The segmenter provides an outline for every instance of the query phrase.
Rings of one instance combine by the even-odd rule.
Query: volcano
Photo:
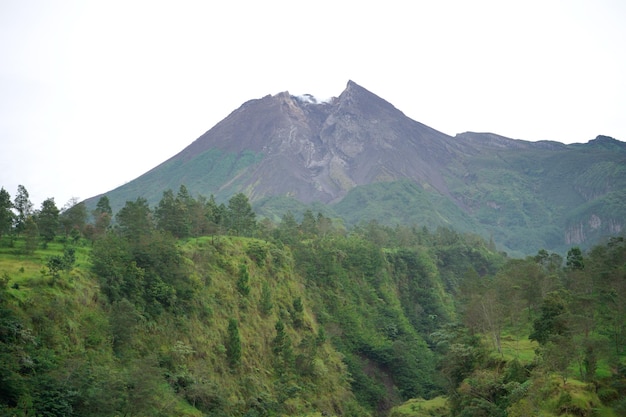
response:
[[[402,223],[432,227],[448,227],[492,238],[503,248],[518,253],[532,253],[541,248],[563,250],[569,246],[590,244],[606,236],[622,233],[626,217],[626,143],[601,135],[585,144],[567,145],[551,141],[532,142],[507,138],[496,134],[468,132],[450,136],[409,118],[390,103],[350,80],[342,94],[327,101],[319,101],[310,95],[296,96],[283,92],[248,101],[177,154],[129,183],[107,193],[112,207],[119,210],[126,201],[142,197],[155,206],[166,189],[176,190],[183,184],[192,195],[214,196],[218,201],[226,201],[236,193],[244,193],[260,214],[277,219],[287,210],[303,210],[309,207],[321,207],[350,224],[375,220],[392,225]],[[94,205],[98,195],[87,201]]]

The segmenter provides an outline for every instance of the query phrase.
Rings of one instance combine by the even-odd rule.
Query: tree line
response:
[[[73,198],[63,207],[59,209],[53,197],[43,201],[39,209],[35,209],[25,186],[19,185],[14,200],[4,188],[0,188],[0,237],[9,236],[13,238],[25,237],[24,251],[31,253],[39,246],[44,247],[58,236],[76,241],[83,236],[92,241],[103,235],[110,227],[115,226],[121,234],[128,236],[138,236],[142,233],[153,228],[169,233],[176,238],[194,237],[219,233],[250,236],[255,232],[257,225],[255,214],[246,196],[240,193],[232,197],[227,204],[218,204],[212,195],[208,198],[201,196],[195,198],[190,195],[183,184],[176,195],[172,190],[164,190],[162,198],[156,207],[151,208],[146,199],[140,197],[133,201],[128,201],[122,209],[114,216],[107,196],[102,196],[98,201],[94,210],[89,213],[86,204]]]

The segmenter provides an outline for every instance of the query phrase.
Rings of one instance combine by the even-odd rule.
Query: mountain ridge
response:
[[[281,216],[279,205],[266,204],[268,199],[287,198],[305,205],[325,203],[331,210],[356,188],[408,180],[419,186],[426,194],[414,190],[410,198],[400,186],[404,200],[386,206],[405,212],[404,221],[411,221],[410,208],[399,207],[405,204],[423,207],[417,200],[428,199],[445,211],[417,217],[429,227],[456,227],[485,236],[495,236],[503,249],[528,253],[546,247],[562,250],[566,244],[591,244],[606,235],[624,230],[625,213],[620,209],[599,215],[606,195],[626,188],[626,144],[606,136],[599,136],[588,143],[567,145],[552,141],[531,142],[490,133],[464,132],[453,137],[410,118],[390,103],[352,81],[348,81],[343,93],[326,101],[317,101],[312,95],[294,96],[287,91],[247,101],[177,154],[133,181],[107,193],[114,207],[120,208],[124,201],[144,196],[152,205],[157,203],[163,191],[184,185],[194,194],[213,195],[221,202],[241,191],[254,203],[264,201],[263,215],[275,218]],[[372,212],[365,201],[362,207],[354,207],[349,217],[357,220],[360,209]],[[376,218],[364,216],[359,221],[384,220],[395,216],[382,214]],[[623,201],[621,196],[612,195],[611,200]],[[572,234],[572,223],[578,232]]]

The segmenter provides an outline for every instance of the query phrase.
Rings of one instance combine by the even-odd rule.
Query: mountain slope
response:
[[[589,246],[604,236],[624,231],[626,176],[626,144],[602,135],[586,144],[566,145],[552,141],[531,142],[507,138],[491,133],[464,133],[452,137],[407,117],[390,103],[351,81],[340,95],[327,102],[318,102],[311,96],[295,97],[286,92],[248,101],[176,155],[138,178],[107,194],[115,211],[126,202],[143,196],[151,204],[157,204],[163,191],[185,185],[192,194],[213,195],[222,203],[238,192],[244,192],[259,208],[261,215],[279,219],[285,209],[316,204],[352,223],[374,219],[388,224],[414,222],[430,227],[446,226],[493,237],[501,249],[523,254],[534,253],[541,248],[563,251],[569,245]],[[394,194],[389,191],[403,189],[403,181],[411,182],[410,196],[405,191]],[[343,199],[358,192],[358,205]],[[384,187],[391,198],[377,198]]]
[[[495,240],[507,247],[531,253],[542,247],[564,252],[573,245],[586,246],[606,236],[622,233],[626,216],[625,202],[626,178],[626,148],[624,143],[610,138],[600,137],[585,144],[565,145],[553,142],[540,142],[536,143],[516,141],[491,135],[464,134],[457,137],[465,138],[480,150],[478,154],[458,160],[448,172],[447,180],[455,199],[463,204],[475,219],[492,234]]]
[[[178,154],[137,179],[107,194],[115,202],[141,195],[154,203],[161,196],[153,191],[184,184],[192,191],[226,198],[237,191],[245,190],[253,200],[268,196],[291,196],[306,203],[317,201],[326,203],[339,200],[353,187],[373,183],[408,178],[418,183],[427,183],[443,194],[448,192],[442,176],[442,166],[453,158],[458,146],[451,137],[410,119],[390,104],[354,83],[350,81],[345,91],[328,103],[318,103],[306,98],[290,96],[287,92],[248,101]]]

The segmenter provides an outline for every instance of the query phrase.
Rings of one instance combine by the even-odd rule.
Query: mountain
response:
[[[441,173],[444,164],[453,157],[452,148],[457,148],[452,138],[408,118],[393,106],[353,82],[349,82],[345,91],[329,102],[318,103],[311,96],[295,97],[286,92],[247,102],[181,152],[124,188],[129,189],[155,185],[158,191],[163,190],[163,185],[175,187],[182,181],[190,189],[226,197],[244,189],[252,201],[269,196],[289,196],[305,203],[316,202],[331,203],[341,200],[349,190],[356,186],[405,178],[432,185],[441,192],[447,192]]]
[[[166,188],[176,190],[183,184],[193,194],[212,195],[222,203],[238,192],[245,193],[261,215],[278,220],[288,209],[299,214],[310,206],[339,217],[349,224],[373,220],[388,224],[413,223],[430,228],[445,226],[493,238],[499,248],[517,254],[530,254],[544,248],[562,252],[572,245],[588,246],[609,235],[622,233],[626,214],[626,143],[601,135],[585,144],[568,145],[549,141],[532,142],[512,139],[490,133],[463,133],[452,137],[409,118],[391,104],[350,80],[344,91],[337,97],[322,102],[309,95],[295,96],[285,92],[248,101],[176,155],[138,178],[106,194],[115,210],[121,208],[126,201],[144,197],[152,204],[157,204]],[[87,201],[93,206],[98,196]]]

